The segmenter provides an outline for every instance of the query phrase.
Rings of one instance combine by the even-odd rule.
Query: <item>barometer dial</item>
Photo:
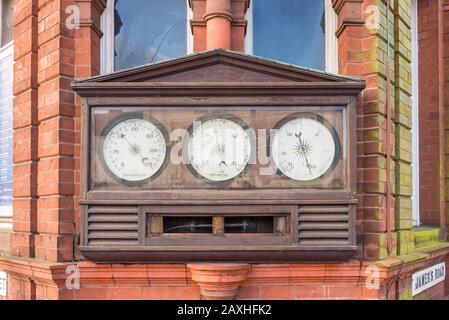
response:
[[[143,119],[135,118],[131,118],[120,121],[111,127],[105,136],[102,147],[102,154],[105,165],[114,176],[126,182],[141,182],[150,178],[157,174],[164,164],[167,153],[166,140],[160,128],[152,122]]]
[[[271,156],[275,166],[281,174],[295,181],[311,181],[319,178],[334,168],[339,156],[339,142],[337,133],[330,123],[320,116],[308,113],[300,113],[288,117],[277,125],[271,140]]]
[[[248,165],[251,155],[251,140],[248,126],[241,121],[234,118],[222,117],[214,118],[195,122],[190,132],[187,148],[189,168],[194,174],[210,182],[219,182],[228,181],[235,178],[244,172]]]

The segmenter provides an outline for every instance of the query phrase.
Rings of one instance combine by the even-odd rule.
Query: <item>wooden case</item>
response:
[[[356,186],[356,100],[365,83],[357,78],[343,77],[291,66],[252,56],[220,50],[214,50],[177,59],[74,82],[73,88],[82,98],[81,231],[81,251],[85,258],[103,262],[217,261],[291,261],[312,260],[333,261],[347,259],[352,256],[356,248],[355,226]],[[258,142],[254,144],[254,155],[269,154],[269,134],[259,134],[261,129],[267,132],[288,116],[300,112],[315,114],[326,119],[334,128],[341,151],[333,168],[319,179],[309,182],[292,181],[277,173],[261,174],[271,166],[256,160],[244,173],[232,181],[215,184],[200,179],[184,164],[174,164],[169,158],[156,177],[142,183],[130,184],[116,179],[105,169],[98,151],[106,128],[111,122],[131,114],[148,119],[155,119],[170,136],[176,128],[187,130],[193,121],[205,116],[225,114],[239,119],[253,130]],[[271,233],[237,234],[224,232],[225,221],[234,217],[270,217],[273,227]],[[164,233],[164,219],[188,217],[208,222],[212,227],[205,233]],[[168,153],[182,152],[182,143],[175,139],[167,144]]]

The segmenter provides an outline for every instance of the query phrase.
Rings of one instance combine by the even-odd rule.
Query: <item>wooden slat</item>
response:
[[[133,206],[113,206],[115,207],[109,206],[92,206],[88,208],[88,213],[113,213],[111,214],[120,213],[133,213],[137,214],[138,210],[137,207]]]
[[[298,229],[301,230],[348,230],[349,226],[348,223],[342,222],[338,223],[322,222],[309,222],[305,223],[300,223]]]
[[[349,210],[348,206],[300,206],[299,211],[299,213],[316,213],[320,214],[333,213],[347,213]]]
[[[136,223],[128,223],[120,222],[116,223],[112,222],[95,222],[93,223],[89,223],[88,228],[90,231],[95,230],[118,230],[116,231],[124,230],[128,230],[137,231],[138,229],[138,224]]]
[[[116,239],[112,240],[104,240],[100,239],[100,240],[95,239],[91,239],[90,241],[89,239],[89,245],[94,246],[108,246],[121,245],[125,246],[132,245],[137,245],[139,241],[135,240],[120,240]]]
[[[313,221],[319,221],[328,222],[326,221],[333,222],[344,221],[348,221],[348,215],[346,214],[300,214],[299,218],[298,218],[300,222]]]
[[[300,231],[299,236],[300,239],[306,238],[307,239],[318,239],[322,238],[323,239],[332,238],[336,238],[340,239],[345,238],[347,239],[349,237],[349,233],[346,231],[311,231],[305,230],[307,231]]]
[[[88,235],[89,239],[137,239],[138,235],[137,231],[133,232],[125,231],[89,231]]]
[[[130,215],[132,214],[89,214],[88,218],[88,222],[138,222],[138,215],[136,214]]]
[[[346,245],[348,244],[348,240],[344,239],[300,239],[299,242],[300,245],[316,246],[331,245]]]

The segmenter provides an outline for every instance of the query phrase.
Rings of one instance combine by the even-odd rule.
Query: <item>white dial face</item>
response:
[[[104,161],[109,170],[117,177],[126,181],[133,182],[137,182],[145,180],[157,173],[164,163],[166,155],[166,142],[162,133],[157,126],[148,121],[136,118],[123,120],[114,126],[105,136],[102,150]]]
[[[188,149],[188,159],[193,169],[204,178],[214,182],[226,181],[234,178],[243,172],[250,159],[251,151],[251,140],[247,131],[240,125],[236,122],[228,119],[220,118],[215,118],[201,123],[201,125],[195,126],[189,140]]]
[[[319,121],[304,117],[299,117],[289,121],[282,125],[274,135],[272,141],[272,155],[274,163],[281,173],[290,178],[297,181],[310,181],[318,178],[328,171],[333,164],[337,150],[333,135],[329,129]]]

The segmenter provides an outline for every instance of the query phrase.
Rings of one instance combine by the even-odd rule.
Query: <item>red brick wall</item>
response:
[[[438,6],[438,0],[423,0],[418,2],[419,76],[419,116],[420,138],[419,142],[420,154],[420,219],[423,224],[438,226],[440,225],[440,213],[441,201],[445,201],[440,196],[440,184],[438,183],[440,175],[440,133],[439,126],[442,119],[439,113],[439,51]]]

